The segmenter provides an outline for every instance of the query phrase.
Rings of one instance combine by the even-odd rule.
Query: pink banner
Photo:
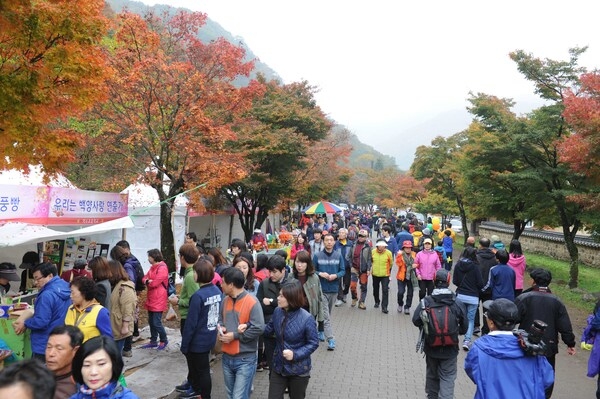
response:
[[[16,221],[34,224],[53,225],[80,225],[97,224],[127,216],[128,204],[128,194],[89,191],[57,187],[37,186],[0,185],[0,222]]]

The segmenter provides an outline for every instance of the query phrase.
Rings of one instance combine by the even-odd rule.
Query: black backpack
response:
[[[143,268],[138,260],[137,262],[133,262],[136,275],[135,288],[136,291],[142,291],[146,288],[145,284],[143,284],[142,280],[145,274]]]
[[[426,297],[421,302],[422,309],[427,313],[427,326],[424,325],[425,339],[427,345],[431,347],[454,346],[458,344],[459,340],[459,323],[458,319],[452,310],[451,306],[446,303],[434,301]]]

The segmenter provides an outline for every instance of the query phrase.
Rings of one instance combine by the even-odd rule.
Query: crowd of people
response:
[[[551,398],[559,334],[571,354],[575,354],[575,340],[566,307],[548,288],[553,276],[545,269],[530,270],[531,288],[524,290],[526,262],[519,240],[511,241],[507,250],[497,236],[479,238],[477,249],[471,236],[459,258],[452,261],[455,234],[450,223],[436,231],[411,218],[394,227],[387,221],[351,217],[328,225],[322,217],[302,218],[296,228],[292,228],[282,250],[268,254],[262,240],[248,243],[234,238],[225,257],[217,249],[206,252],[189,235],[178,253],[183,281],[178,294],[167,297],[168,269],[158,249],[147,251],[150,268],[143,276],[138,276],[139,261],[131,253],[127,242],[120,242],[111,252],[111,259],[93,258],[88,265],[91,275],[85,275],[85,265],[59,277],[54,265],[45,262],[30,268],[34,285],[39,291],[35,312],[26,312],[13,323],[17,334],[30,328],[34,361],[10,367],[14,381],[37,372],[41,365],[54,376],[57,398],[111,397],[136,398],[122,383],[123,356],[131,356],[131,344],[139,335],[137,321],[139,292],[146,288],[150,342],[140,348],[163,351],[169,341],[161,320],[169,304],[176,307],[180,315],[181,351],[189,367],[183,382],[175,387],[181,398],[210,398],[212,390],[210,360],[213,353],[222,353],[222,372],[228,398],[250,398],[255,372],[269,372],[269,399],[282,398],[287,391],[291,398],[304,398],[310,378],[311,356],[323,341],[328,352],[338,348],[333,329],[334,307],[345,307],[350,293],[350,307],[365,311],[369,302],[386,317],[392,307],[388,289],[394,265],[398,291],[395,304],[398,314],[412,315],[412,322],[425,332],[423,347],[426,359],[426,392],[428,398],[453,398],[459,348],[468,352],[464,367],[468,375],[477,385],[476,398],[506,397],[505,392],[512,392],[514,397]],[[434,308],[449,308],[451,334],[426,340],[428,315]],[[545,323],[540,335],[544,345],[532,354],[523,350],[523,340],[512,333],[518,327],[529,333],[538,319]],[[0,265],[0,278],[15,272],[9,267]],[[414,290],[418,288],[418,301],[413,304]],[[504,391],[495,389],[501,378]],[[531,376],[526,383],[521,380],[522,375]],[[370,279],[372,292],[368,295]]]

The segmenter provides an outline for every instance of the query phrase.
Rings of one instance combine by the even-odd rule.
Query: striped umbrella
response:
[[[333,203],[326,201],[321,201],[311,205],[305,209],[304,213],[309,214],[331,214],[343,211],[339,206]]]

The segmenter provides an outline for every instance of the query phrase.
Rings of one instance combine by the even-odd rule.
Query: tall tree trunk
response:
[[[580,225],[580,221],[576,219],[572,227],[568,222],[564,222],[562,226],[564,241],[565,239],[565,245],[570,256],[569,283],[568,283],[570,288],[578,288],[579,261],[579,257],[578,248],[574,241],[578,230]]]
[[[168,266],[170,272],[174,272],[176,269],[176,263],[174,245],[174,236],[172,226],[172,222],[174,203],[174,199],[163,203],[161,203],[160,222],[161,251],[165,262]]]

